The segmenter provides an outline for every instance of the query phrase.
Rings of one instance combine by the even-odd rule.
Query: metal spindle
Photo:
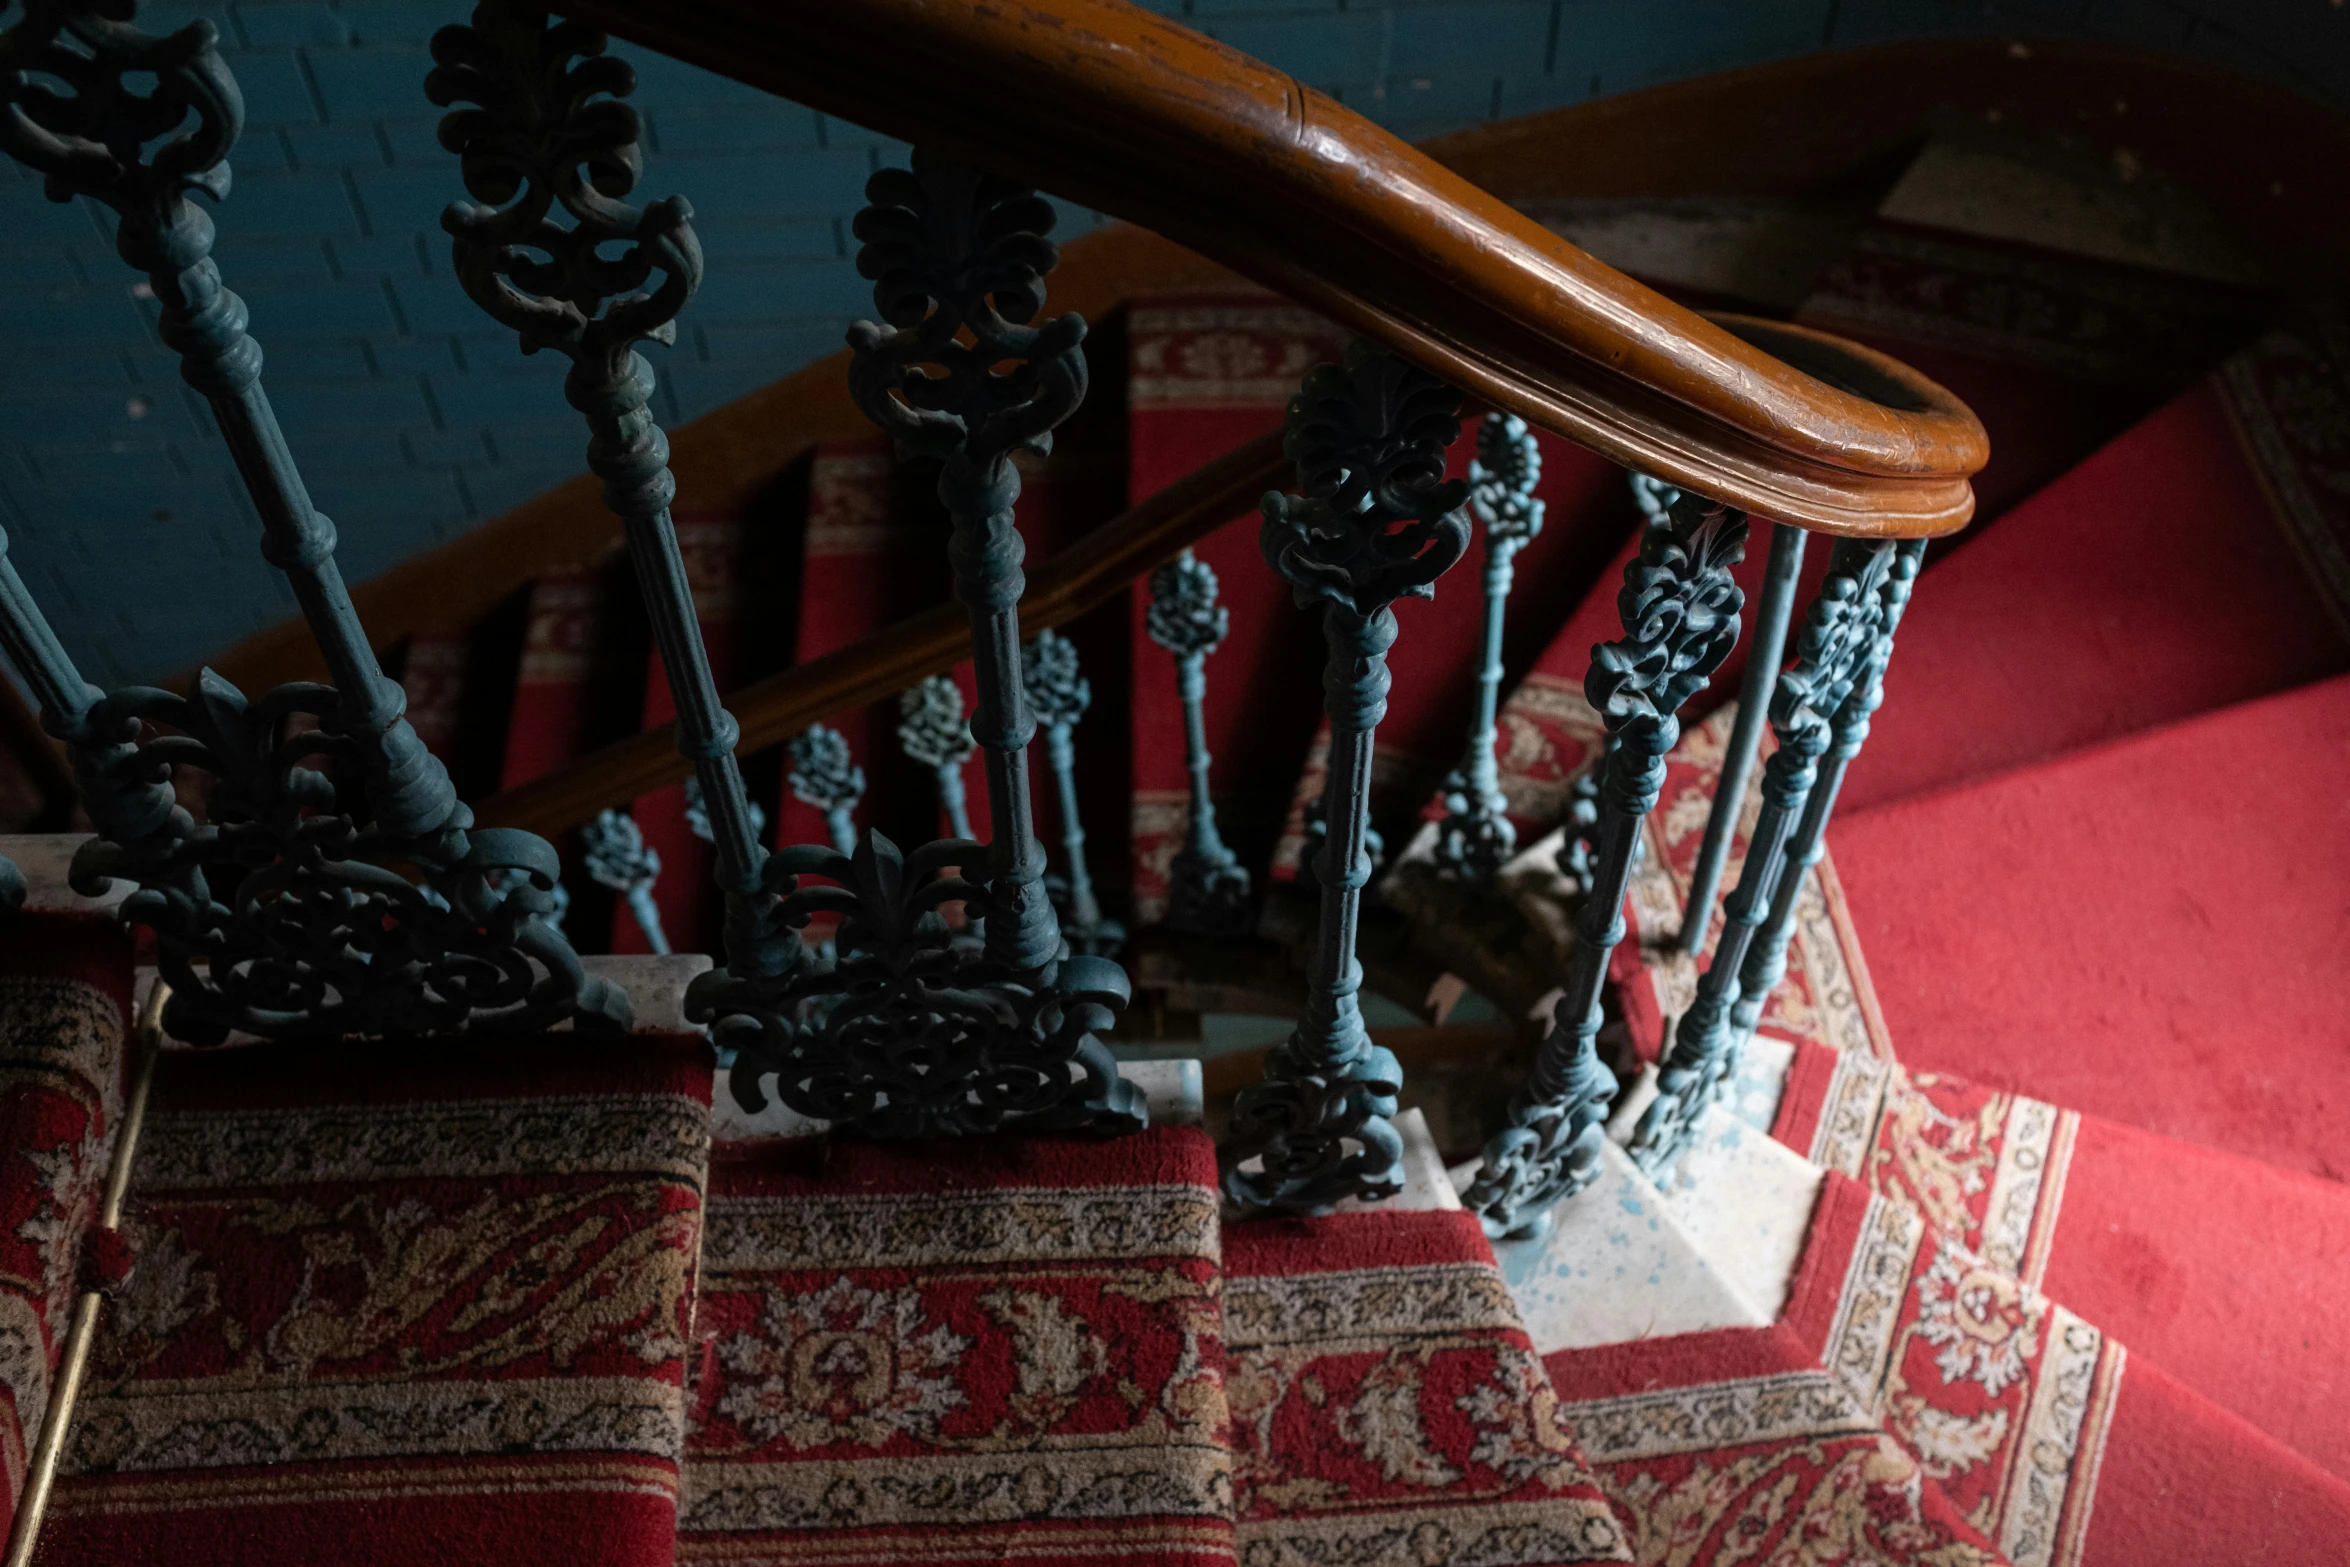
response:
[[[1779,743],[1763,773],[1763,804],[1736,888],[1727,903],[1724,936],[1688,1010],[1679,1021],[1660,1076],[1658,1097],[1643,1116],[1631,1150],[1644,1169],[1662,1178],[1686,1149],[1698,1120],[1735,1074],[1737,1057],[1782,973],[1802,876],[1817,859],[1842,773],[1865,739],[1899,622],[1924,552],[1922,540],[1840,540],[1831,556],[1827,579],[1807,615],[1794,664],[1778,677],[1768,716]]]
[[[1433,581],[1459,559],[1468,544],[1467,484],[1444,479],[1444,451],[1458,435],[1459,395],[1426,373],[1358,339],[1341,365],[1310,370],[1288,410],[1285,452],[1297,465],[1301,495],[1267,495],[1260,537],[1262,552],[1303,608],[1321,607],[1328,653],[1323,682],[1331,735],[1324,815],[1330,828],[1315,867],[1320,893],[1320,923],[1309,967],[1307,999],[1296,1029],[1267,1058],[1264,1081],[1242,1092],[1234,1106],[1234,1140],[1223,1156],[1225,1193],[1245,1207],[1321,1213],[1343,1199],[1380,1200],[1402,1188],[1401,1138],[1392,1124],[1402,1079],[1392,1052],[1371,1042],[1357,1004],[1363,971],[1355,953],[1361,894],[1373,868],[1364,846],[1375,735],[1390,684],[1385,655],[1397,636],[1394,599],[1433,596]]]
[[[1618,601],[1625,637],[1595,648],[1585,696],[1607,724],[1608,744],[1598,775],[1587,893],[1577,914],[1577,946],[1530,1082],[1511,1103],[1507,1127],[1488,1144],[1479,1174],[1463,1199],[1493,1237],[1533,1238],[1544,1231],[1558,1202],[1587,1186],[1597,1173],[1603,1127],[1617,1084],[1597,1053],[1602,989],[1612,952],[1627,932],[1623,906],[1643,822],[1662,792],[1668,755],[1680,736],[1678,711],[1705,683],[1736,643],[1743,597],[1731,574],[1748,540],[1748,519],[1741,513],[1677,492],[1666,511],[1649,521],[1639,556],[1628,565]]]
[[[1185,842],[1171,862],[1167,926],[1204,935],[1237,935],[1252,928],[1251,877],[1219,835],[1210,784],[1210,759],[1204,723],[1205,662],[1229,633],[1229,611],[1218,603],[1218,585],[1214,570],[1187,550],[1152,572],[1145,624],[1149,638],[1175,656],[1178,695],[1184,712],[1188,807]]]
[[[603,481],[606,504],[619,517],[675,707],[678,752],[693,762],[712,824],[716,880],[726,897],[729,966],[764,970],[789,961],[782,944],[760,928],[763,850],[734,751],[738,732],[712,677],[670,511],[675,490],[665,434],[649,410],[656,374],[634,347],[640,342],[675,343],[675,320],[699,286],[704,265],[688,202],[679,197],[633,207],[623,201],[641,164],[642,116],[619,100],[634,91],[634,70],[604,53],[605,39],[577,23],[554,24],[522,5],[490,0],[476,9],[472,23],[436,32],[425,95],[438,106],[473,103],[442,118],[440,144],[459,157],[466,189],[483,204],[455,202],[443,214],[458,278],[476,305],[518,334],[525,353],[551,349],[571,360],[564,395],[589,426],[587,465]]]
[[[853,854],[857,840],[853,813],[866,791],[866,774],[854,761],[846,736],[827,726],[816,723],[790,741],[787,785],[794,796],[822,813],[830,841],[838,853]]]
[[[1123,941],[1123,927],[1104,919],[1087,865],[1075,770],[1074,729],[1092,703],[1090,683],[1081,675],[1075,644],[1048,629],[1029,642],[1024,652],[1023,671],[1028,701],[1046,738],[1048,766],[1055,780],[1066,870],[1067,935],[1074,949],[1102,953]]]
[[[1525,422],[1513,415],[1495,412],[1480,421],[1477,457],[1470,470],[1470,505],[1485,532],[1484,608],[1477,706],[1463,763],[1444,780],[1444,816],[1435,848],[1438,865],[1454,875],[1486,884],[1515,851],[1516,834],[1501,787],[1496,750],[1506,606],[1513,582],[1515,554],[1541,533],[1545,504],[1534,496],[1541,472],[1540,448]]]
[[[626,1027],[625,995],[586,973],[548,922],[559,865],[550,846],[522,831],[471,832],[471,814],[404,716],[404,693],[381,672],[337,568],[334,526],[315,509],[261,382],[263,355],[212,256],[214,223],[189,195],[225,199],[243,100],[205,19],[162,39],[138,30],[123,4],[36,5],[0,37],[0,149],[43,174],[52,200],[91,196],[117,213],[116,250],[147,279],[184,380],[204,396],[262,524],[262,554],[285,575],[335,683],[285,685],[252,701],[208,670],[190,696],[136,687],[102,697],[75,672],[11,570],[0,585],[0,633],[42,700],[44,727],[69,743],[84,800],[101,835],[77,854],[72,880],[87,892],[119,877],[137,883],[123,917],[152,927],[172,999],[164,1025],[179,1038],[210,1044],[237,1030],[284,1038],[537,1027],[571,1016],[587,1027]],[[177,804],[169,779],[175,765],[214,773],[213,819],[200,827]],[[326,767],[356,775],[369,805],[364,824],[341,811]],[[146,724],[175,731],[141,744]]]
[[[973,839],[963,769],[976,747],[959,686],[948,676],[931,676],[901,694],[898,735],[903,753],[931,770],[938,805],[956,839]]]
[[[1808,534],[1803,529],[1775,522],[1755,619],[1754,637],[1741,685],[1740,702],[1685,906],[1677,945],[1692,959],[1703,952],[1710,929],[1712,910],[1756,762],[1772,689],[1781,668]]]
[[[667,955],[672,951],[654,892],[663,867],[658,852],[645,842],[641,828],[628,813],[608,808],[580,829],[580,841],[585,870],[591,879],[621,896],[652,954]]]

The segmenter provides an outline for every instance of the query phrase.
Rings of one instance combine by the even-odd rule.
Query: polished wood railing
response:
[[[1988,456],[1981,423],[1949,393],[1895,361],[1832,337],[1772,322],[1703,318],[1606,266],[1342,105],[1277,70],[1121,0],[1027,0],[983,7],[954,0],[837,0],[802,8],[729,0],[663,8],[571,0],[555,9],[635,42],[878,131],[942,150],[1156,231],[1327,314],[1461,389],[1623,463],[1740,508],[1825,533],[1872,537],[1941,535],[1964,525],[1974,506],[1968,479]]]

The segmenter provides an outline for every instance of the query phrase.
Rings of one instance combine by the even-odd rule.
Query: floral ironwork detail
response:
[[[972,838],[963,768],[977,748],[967,720],[963,694],[954,680],[944,675],[929,677],[901,694],[897,736],[906,757],[932,770],[937,801],[954,837]]]
[[[1025,686],[1017,605],[1024,587],[1013,513],[1020,487],[1013,452],[1049,450],[1051,429],[1075,409],[1085,390],[1082,320],[1068,315],[1032,327],[1056,253],[1046,238],[1052,209],[1033,194],[916,149],[912,169],[875,174],[855,228],[882,322],[852,325],[851,393],[905,454],[941,457],[939,493],[952,521],[956,596],[969,610],[978,704],[966,738],[953,683],[909,694],[914,715],[953,704],[954,725],[917,729],[907,751],[960,760],[974,740],[986,760],[992,842],[981,846],[964,831],[905,853],[870,830],[851,856],[817,846],[778,850],[762,872],[775,967],[751,978],[720,969],[694,982],[688,1015],[711,1020],[720,1044],[739,1049],[732,1085],[739,1103],[761,1106],[764,1079],[798,1112],[884,1135],[937,1135],[1024,1129],[1139,1130],[1148,1120],[1142,1099],[1096,1036],[1130,996],[1123,970],[1099,956],[1067,956],[1034,833],[1026,750],[1037,726]],[[817,914],[840,915],[833,962],[812,956],[799,934]],[[985,933],[979,942],[958,941],[939,911],[958,902]]]
[[[1587,892],[1576,918],[1577,947],[1528,1085],[1511,1102],[1505,1128],[1488,1143],[1480,1171],[1463,1199],[1493,1237],[1535,1235],[1544,1230],[1557,1203],[1586,1187],[1597,1174],[1602,1127],[1617,1085],[1596,1052],[1602,1017],[1601,993],[1611,955],[1627,931],[1622,907],[1643,823],[1662,791],[1666,757],[1679,739],[1678,711],[1706,682],[1737,642],[1744,599],[1731,570],[1743,557],[1749,525],[1743,513],[1678,494],[1661,519],[1648,523],[1639,556],[1627,565],[1618,603],[1624,637],[1595,647],[1584,693],[1607,727],[1607,746],[1598,776]]]
[[[1145,623],[1149,638],[1174,656],[1185,727],[1185,752],[1189,796],[1185,841],[1171,862],[1167,923],[1171,928],[1203,935],[1226,936],[1246,933],[1254,924],[1250,875],[1219,835],[1210,787],[1211,756],[1206,743],[1204,714],[1205,662],[1229,633],[1229,611],[1218,602],[1219,585],[1213,569],[1187,549],[1152,573]]]
[[[737,1052],[729,1086],[739,1102],[754,1113],[767,1103],[766,1079],[784,1104],[804,1115],[887,1136],[957,1135],[1016,1129],[1140,1130],[1146,1119],[1139,1091],[1119,1077],[1109,1050],[1096,1037],[1131,994],[1123,970],[1105,958],[1070,957],[1045,982],[1003,975],[979,955],[957,947],[939,908],[955,901],[993,915],[985,886],[950,871],[982,861],[980,845],[947,838],[903,854],[888,838],[868,830],[852,857],[816,845],[782,849],[769,858],[766,874],[782,926],[796,933],[816,914],[837,914],[836,963],[808,959],[793,980],[752,991],[720,970],[697,978],[688,992],[688,1016],[713,1020],[716,1043]]]
[[[1689,1009],[1678,1021],[1659,1079],[1659,1095],[1643,1116],[1631,1149],[1641,1166],[1661,1178],[1678,1161],[1701,1117],[1735,1075],[1738,1057],[1770,993],[1783,978],[1796,903],[1804,876],[1820,857],[1826,828],[1845,770],[1865,742],[1899,624],[1923,557],[1923,540],[1839,540],[1831,556],[1828,574],[1798,636],[1796,662],[1777,677],[1768,719],[1779,744],[1763,770],[1762,804],[1735,890],[1726,901],[1724,933]]]
[[[1496,754],[1504,624],[1516,553],[1541,533],[1545,505],[1535,494],[1541,471],[1540,447],[1530,429],[1516,416],[1494,411],[1480,421],[1477,458],[1470,468],[1470,506],[1485,531],[1484,614],[1478,702],[1463,763],[1443,781],[1444,812],[1435,846],[1436,863],[1451,874],[1485,885],[1516,850],[1516,832],[1501,787]]]
[[[159,967],[174,986],[164,1023],[179,1038],[209,1042],[237,1030],[280,1038],[540,1026],[573,1015],[585,1026],[626,1026],[625,997],[586,974],[553,927],[554,852],[525,832],[471,832],[471,815],[405,718],[401,688],[383,675],[337,569],[334,526],[314,508],[260,379],[262,354],[212,255],[214,222],[190,197],[225,198],[244,105],[208,20],[160,38],[138,29],[128,0],[28,0],[22,20],[0,35],[0,148],[43,175],[52,201],[91,196],[117,213],[116,251],[147,278],[160,312],[158,333],[209,405],[262,523],[264,557],[286,574],[333,677],[333,685],[294,684],[248,699],[208,671],[190,697],[139,687],[104,696],[81,679],[0,551],[0,637],[37,692],[47,729],[67,741],[98,837],[78,854],[72,879],[86,893],[118,878],[136,883],[123,916],[156,929]],[[214,772],[209,820],[200,827],[173,792],[175,764]],[[344,803],[336,779],[353,783],[365,806]],[[146,724],[177,731],[146,740]]]
[[[1087,865],[1076,778],[1074,730],[1093,701],[1090,683],[1082,676],[1075,644],[1048,629],[1039,633],[1023,650],[1023,676],[1028,702],[1045,737],[1048,764],[1055,781],[1067,870],[1064,876],[1047,878],[1048,891],[1060,916],[1064,935],[1075,951],[1111,956],[1124,944],[1124,927],[1103,916]]]
[[[1385,657],[1398,632],[1391,605],[1399,597],[1431,597],[1435,579],[1459,560],[1468,543],[1467,484],[1444,478],[1445,450],[1459,433],[1457,393],[1418,368],[1357,340],[1341,364],[1314,367],[1289,406],[1284,451],[1297,467],[1301,495],[1270,494],[1264,499],[1259,548],[1302,607],[1321,609],[1328,655],[1323,684],[1331,737],[1323,813],[1332,828],[1315,862],[1321,917],[1308,974],[1308,997],[1296,1029],[1268,1055],[1264,1081],[1243,1091],[1234,1105],[1234,1138],[1224,1157],[1225,1193],[1244,1207],[1318,1213],[1347,1198],[1378,1200],[1401,1190],[1401,1138],[1392,1125],[1402,1078],[1392,1053],[1370,1041],[1357,1000],[1362,974],[1355,950],[1362,889],[1372,872],[1365,848],[1373,742],[1390,683]]]
[[[620,894],[652,953],[665,956],[672,951],[654,892],[664,866],[658,852],[646,842],[641,827],[629,813],[608,808],[580,828],[579,836],[584,869],[592,881]]]
[[[846,737],[828,726],[816,723],[792,739],[788,748],[787,785],[794,797],[823,813],[832,846],[840,853],[854,853],[856,838],[853,813],[865,794],[867,781],[863,768],[856,764]]]
[[[468,25],[445,27],[433,35],[425,96],[445,109],[438,140],[457,159],[470,201],[453,202],[443,214],[455,272],[469,296],[488,316],[515,331],[525,355],[551,349],[570,360],[564,396],[588,423],[587,465],[603,482],[605,503],[619,517],[676,710],[677,749],[693,765],[711,830],[717,883],[726,900],[726,952],[734,972],[775,977],[793,961],[760,888],[764,849],[735,755],[738,725],[719,700],[669,509],[676,491],[665,434],[649,409],[657,378],[637,345],[675,343],[675,321],[701,283],[703,261],[688,202],[675,197],[635,206],[626,201],[642,169],[642,117],[623,101],[635,88],[633,68],[605,54],[605,37],[575,21],[554,22],[516,0],[483,0]]]

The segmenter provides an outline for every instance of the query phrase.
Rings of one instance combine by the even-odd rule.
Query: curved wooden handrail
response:
[[[1291,475],[1276,431],[1211,462],[1095,530],[1030,573],[1019,611],[1025,632],[1061,626],[1110,599],[1128,584],[1253,506]],[[739,748],[746,753],[783,742],[813,723],[896,695],[928,676],[947,672],[970,657],[970,628],[965,608],[951,601],[901,621],[849,646],[744,687],[725,698],[740,727]],[[677,754],[674,724],[640,732],[475,804],[476,822],[557,834],[691,774],[691,764]]]
[[[1619,461],[1760,514],[1841,535],[1931,537],[1964,526],[1988,442],[1979,421],[1951,394],[1893,360],[1824,334],[1762,323],[1710,322],[1607,267],[1350,110],[1257,61],[1120,0],[829,0],[807,7],[738,0],[647,7],[614,0],[559,0],[556,9],[637,43],[890,135],[938,147],[1167,235],[1391,347],[1462,388]]]

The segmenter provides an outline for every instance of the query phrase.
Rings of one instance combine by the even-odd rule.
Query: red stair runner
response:
[[[112,1147],[125,1096],[126,1037],[131,1025],[132,951],[122,929],[108,918],[21,914],[0,917],[0,1145],[8,1150],[0,1193],[0,1405],[0,1491],[12,1520],[24,1489],[30,1449],[39,1437],[76,1297],[84,1286],[85,1252],[112,1160]]]
[[[712,1052],[699,1038],[553,1036],[500,1040],[169,1052],[160,1062],[131,1195],[142,1252],[127,1288],[110,1304],[40,1545],[39,1562],[152,1567],[479,1564],[483,1567],[661,1567],[672,1559],[685,1363],[707,1158]]]
[[[1308,1221],[1260,1220],[1234,1225],[1224,1235],[1225,1321],[1241,1560],[1246,1563],[1471,1563],[1491,1567],[1633,1559],[1589,1469],[1559,1419],[1560,1407],[1475,1219],[1463,1212],[1371,1212]]]
[[[512,788],[534,779],[582,752],[590,720],[589,678],[592,653],[602,621],[599,571],[583,567],[549,573],[532,583],[524,642],[507,724],[501,788]]]
[[[2310,341],[2278,333],[2250,348],[2016,510],[1922,581],[1903,625],[1871,737],[1850,771],[1839,811],[1853,810],[1991,774],[2350,668],[2350,378]]]
[[[2150,1562],[2332,1563],[2350,1532],[2350,1488],[2177,1383],[2063,1306],[2019,1284],[1937,1233],[1912,1209],[1829,1173],[1785,1313],[1772,1330],[1727,1331],[1552,1354],[1546,1364],[1568,1400],[1565,1415],[1646,1560],[1865,1560],[2015,1564],[2019,1567],[2137,1567]]]
[[[886,1146],[840,1139],[726,1145],[713,1168],[698,1322],[699,1368],[687,1445],[678,1551],[680,1562],[921,1563],[928,1567],[1038,1560],[1214,1567],[1233,1563],[1231,1474],[1219,1340],[1216,1156],[1199,1131],[1172,1127],[1110,1142],[1034,1137]]]

